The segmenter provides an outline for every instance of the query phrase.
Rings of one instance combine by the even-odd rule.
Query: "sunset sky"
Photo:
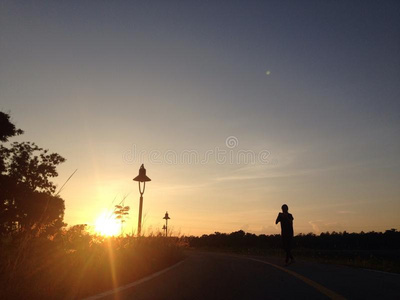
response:
[[[381,231],[392,228],[400,229],[400,1],[86,1],[2,1],[0,5],[0,110],[11,114],[12,121],[26,133],[11,141],[31,141],[60,154],[68,160],[59,167],[59,176],[55,181],[60,187],[74,170],[78,169],[61,194],[66,203],[65,220],[69,225],[86,223],[93,226],[101,214],[126,196],[125,204],[131,206],[130,218],[126,226],[128,232],[137,227],[139,193],[137,183],[132,181],[143,162],[152,181],[146,185],[144,200],[145,229],[156,231],[162,229],[164,212],[169,211],[174,234],[197,234],[243,230],[259,234],[279,233],[274,220],[284,202],[294,216],[295,233],[331,231]]]

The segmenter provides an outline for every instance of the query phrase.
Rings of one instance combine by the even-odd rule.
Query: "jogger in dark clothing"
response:
[[[293,218],[292,214],[288,213],[288,207],[285,203],[283,206],[282,204],[282,213],[279,213],[277,218],[276,220],[276,224],[281,223],[281,231],[283,247],[286,253],[286,261],[285,259],[286,264],[289,264],[289,261],[294,263],[294,259],[291,252],[292,246],[293,234],[294,236],[293,227],[293,222],[294,218]]]

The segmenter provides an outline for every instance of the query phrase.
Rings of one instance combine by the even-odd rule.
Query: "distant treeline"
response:
[[[344,232],[321,233],[319,236],[312,233],[306,234],[299,234],[294,237],[294,244],[295,248],[301,248],[317,250],[400,250],[400,232],[395,229],[391,229],[384,232],[350,233]],[[236,249],[245,248],[276,249],[281,247],[281,235],[259,235],[247,233],[241,230],[229,234],[216,232],[212,234],[199,237],[192,236],[187,238],[189,246],[197,248],[232,248]]]

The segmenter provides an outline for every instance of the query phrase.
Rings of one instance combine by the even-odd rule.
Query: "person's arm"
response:
[[[279,213],[277,218],[275,224],[278,224],[280,221],[281,213]]]

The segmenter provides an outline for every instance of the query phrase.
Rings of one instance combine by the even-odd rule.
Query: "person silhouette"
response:
[[[279,213],[275,224],[281,223],[281,232],[283,248],[284,249],[286,253],[286,257],[285,261],[286,265],[295,261],[291,252],[292,248],[292,242],[294,233],[293,228],[293,221],[294,219],[292,215],[288,211],[289,207],[285,204],[283,204],[281,208],[282,208],[282,213]]]

